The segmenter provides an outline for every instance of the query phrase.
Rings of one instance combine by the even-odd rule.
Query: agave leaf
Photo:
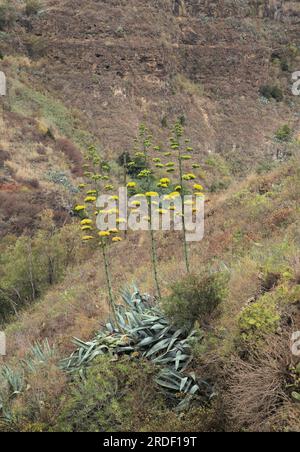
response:
[[[190,390],[189,393],[192,395],[196,394],[199,390],[200,389],[198,385],[194,385]]]
[[[300,393],[298,392],[293,392],[292,395],[292,397],[295,401],[300,402]]]
[[[182,354],[181,350],[180,352],[179,350],[176,356],[175,365],[175,369],[178,370]]]
[[[106,324],[105,330],[99,332],[93,341],[85,342],[75,338],[74,342],[78,348],[68,359],[62,360],[61,367],[68,372],[78,371],[84,379],[86,367],[98,356],[108,353],[115,355],[127,354],[137,350],[142,350],[142,356],[163,367],[157,377],[156,381],[161,387],[170,392],[180,392],[187,395],[180,405],[182,407],[186,407],[191,399],[199,390],[195,374],[187,375],[183,373],[192,360],[192,353],[191,344],[196,332],[192,331],[189,335],[183,330],[175,328],[164,315],[158,306],[153,306],[149,297],[141,295],[136,286],[132,295],[127,287],[121,293],[124,304],[116,306],[117,324],[112,321]],[[42,357],[44,353],[50,353],[50,349],[46,343],[44,347],[36,345],[36,356]],[[212,391],[211,386],[202,384],[208,399]]]
[[[188,377],[186,377],[182,379],[180,386],[180,392],[183,392],[185,386],[188,381]]]
[[[154,338],[150,336],[151,337],[147,337],[144,339],[138,344],[139,348],[140,348],[151,345],[152,344],[155,342],[157,342],[157,339]]]
[[[155,381],[157,384],[165,388],[173,390],[178,391],[179,387],[174,383],[167,381],[161,378],[156,378]]]
[[[159,342],[152,347],[148,353],[146,353],[146,357],[149,358],[155,354],[167,348],[168,345],[170,340],[169,338],[161,340]]]
[[[170,342],[168,349],[168,351],[171,349],[178,339],[182,333],[183,332],[182,329],[180,329],[176,331],[173,336]]]

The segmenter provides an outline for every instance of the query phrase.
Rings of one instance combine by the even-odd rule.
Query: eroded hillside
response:
[[[78,108],[86,117],[89,128],[100,140],[104,149],[114,152],[129,146],[137,125],[145,119],[158,128],[165,120],[169,121],[180,115],[186,116],[189,131],[198,143],[198,151],[205,152],[209,150],[229,151],[234,147],[249,152],[257,148],[264,149],[274,131],[282,121],[297,122],[296,112],[291,103],[291,72],[297,69],[297,16],[298,6],[296,2],[287,2],[289,12],[282,12],[282,16],[277,17],[271,6],[263,8],[255,6],[257,2],[200,2],[194,1],[178,2],[182,7],[176,7],[175,1],[86,1],[45,1],[43,10],[36,16],[19,19],[16,37],[12,31],[11,52],[28,56],[33,62],[31,67],[22,68],[21,73],[35,89],[46,90],[70,108]],[[261,103],[259,89],[266,84],[277,85],[282,89],[285,101],[275,105]]]
[[[287,2],[277,15],[276,2],[265,2],[265,7],[257,6],[257,2],[226,2],[124,1],[45,1],[37,11],[26,13],[24,3],[18,2],[12,12],[13,19],[2,26],[0,45],[0,67],[8,76],[8,94],[4,101],[4,125],[2,129],[0,163],[2,194],[2,232],[11,230],[18,233],[35,225],[43,205],[59,206],[58,224],[64,221],[72,207],[74,188],[82,154],[91,143],[96,144],[105,158],[115,159],[122,151],[131,149],[138,125],[143,121],[150,124],[158,139],[166,133],[164,129],[181,116],[201,162],[209,152],[216,152],[234,162],[235,172],[244,173],[259,162],[277,155],[278,147],[274,140],[275,131],[287,122],[297,136],[299,132],[299,100],[291,95],[291,73],[299,67],[297,27],[299,16],[297,2]],[[33,223],[25,212],[29,202],[36,213]],[[260,96],[266,92],[270,100]]]

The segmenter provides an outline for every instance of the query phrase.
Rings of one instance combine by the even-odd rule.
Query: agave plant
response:
[[[78,349],[69,357],[61,362],[61,368],[70,373],[78,372],[84,377],[86,368],[90,365],[96,357],[107,354],[114,356],[120,356],[126,354],[148,359],[160,367],[160,371],[155,382],[172,395],[182,394],[183,398],[180,406],[184,406],[191,397],[198,395],[206,398],[211,396],[213,390],[205,381],[198,381],[195,375],[186,372],[193,358],[191,344],[196,332],[188,333],[182,329],[176,329],[165,316],[158,306],[153,303],[150,296],[141,295],[136,287],[132,296],[127,289],[122,294],[124,304],[116,306],[116,322],[110,321],[105,327],[92,341],[84,342],[78,339],[73,339]]]
[[[8,366],[4,366],[1,368],[0,375],[1,379],[3,379],[7,386],[9,392],[9,396],[10,398],[15,396],[21,393],[23,389],[24,385],[24,376],[23,372],[16,371],[12,369]]]
[[[36,372],[37,368],[41,365],[45,364],[54,357],[56,352],[54,347],[51,347],[47,339],[41,343],[37,342],[32,346],[26,358],[23,362],[24,366],[31,372]]]
[[[54,357],[56,352],[55,348],[50,346],[47,339],[41,343],[37,341],[31,348],[25,359],[21,361],[18,369],[13,369],[8,366],[4,366],[0,368],[0,424],[3,423],[12,427],[15,421],[15,419],[11,409],[11,404],[13,399],[25,391],[26,385],[26,378],[29,373],[33,373],[37,371],[39,366],[45,364]]]

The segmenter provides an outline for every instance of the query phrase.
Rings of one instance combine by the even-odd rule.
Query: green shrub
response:
[[[198,320],[204,320],[213,313],[226,297],[227,292],[226,281],[224,274],[215,273],[202,276],[190,275],[187,276],[173,286],[171,295],[163,301],[163,307],[166,313],[176,324],[181,326],[190,327]]]
[[[78,432],[137,431],[147,429],[148,418],[157,417],[162,409],[166,409],[163,395],[158,391],[153,379],[156,369],[151,363],[131,360],[127,356],[112,364],[111,357],[100,357],[87,372],[87,377],[84,382],[78,377],[73,384],[55,429],[59,431]]]
[[[231,181],[231,179],[229,178],[224,178],[223,180],[215,181],[213,182],[209,188],[210,192],[215,193],[224,190],[228,189],[230,185]]]
[[[42,6],[40,0],[26,0],[25,9],[25,14],[28,16],[30,16],[38,14],[41,9]]]
[[[95,360],[94,364],[88,371],[85,381],[77,377],[69,388],[55,426],[51,427],[51,431],[68,432],[166,432],[184,432],[210,431],[216,429],[221,419],[221,414],[217,406],[212,405],[202,406],[195,402],[187,411],[179,412],[173,409],[164,393],[159,391],[158,387],[154,382],[154,377],[157,371],[154,365],[148,361],[136,360],[129,357],[125,357],[113,362],[110,356],[104,356]]]
[[[268,99],[269,100],[274,99],[279,102],[283,101],[284,98],[282,89],[280,87],[273,85],[265,85],[261,87],[259,91],[261,96],[262,96]]]
[[[11,5],[9,1],[5,1],[0,3],[0,30],[4,31],[4,29],[13,25],[16,19],[15,9],[14,9],[13,5]]]
[[[240,316],[239,321],[239,326],[242,339],[246,341],[250,341],[255,343],[260,339],[264,338],[266,335],[275,333],[279,325],[280,319],[281,317],[276,305],[276,298],[273,293],[267,293],[256,302],[246,307]]]
[[[293,132],[291,128],[290,128],[288,124],[285,124],[276,131],[275,135],[275,139],[280,142],[288,142],[291,140]]]
[[[41,58],[46,55],[47,49],[47,44],[46,40],[42,37],[38,36],[30,36],[25,39],[25,45],[27,49],[28,54],[30,58]]]

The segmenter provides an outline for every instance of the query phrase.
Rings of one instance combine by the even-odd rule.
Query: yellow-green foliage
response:
[[[295,285],[290,285],[292,284],[288,281],[283,284],[277,288],[276,292],[274,295],[279,306],[286,307],[284,306],[296,304],[300,301],[300,286],[299,284]]]
[[[266,335],[275,333],[280,321],[280,314],[277,308],[275,299],[272,293],[268,293],[263,296],[256,302],[246,307],[240,316],[239,321],[239,325],[242,339],[246,341],[255,341],[265,337]]]
[[[203,86],[198,83],[196,83],[189,79],[185,76],[182,74],[178,74],[175,78],[175,83],[177,87],[178,88],[184,92],[187,93],[192,96],[194,95],[197,96],[203,96],[204,92]]]
[[[218,414],[213,405],[205,407],[199,405],[191,406],[188,412],[180,413],[176,412],[154,382],[153,377],[157,371],[154,365],[146,361],[136,360],[130,357],[123,358],[112,364],[111,357],[105,356],[96,360],[95,364],[87,372],[87,378],[83,381],[77,378],[70,388],[63,401],[63,406],[56,424],[51,427],[51,431],[78,432],[114,432],[118,431],[125,432],[148,432],[155,431],[160,432],[195,431],[212,430],[214,423],[218,422]]]
[[[274,244],[274,240],[266,246],[262,248],[256,247],[251,253],[252,258],[256,261],[261,268],[263,273],[264,279],[269,273],[278,274],[282,277],[287,278],[292,277],[293,273],[291,266],[291,262],[294,256],[296,257],[298,253],[298,249],[295,243],[289,238]]]
[[[155,368],[147,362],[136,361],[125,358],[111,364],[111,357],[101,357],[96,362],[94,366],[87,371],[87,377],[85,381],[77,378],[68,395],[57,425],[55,429],[59,431],[78,432],[137,431],[147,429],[148,420],[159,415],[160,411],[166,409],[164,398],[158,391],[153,382]],[[139,402],[143,397],[143,403]]]
[[[257,216],[265,212],[271,205],[270,199],[268,194],[263,195],[257,194],[253,195],[248,201],[247,206],[249,209],[251,215]]]

